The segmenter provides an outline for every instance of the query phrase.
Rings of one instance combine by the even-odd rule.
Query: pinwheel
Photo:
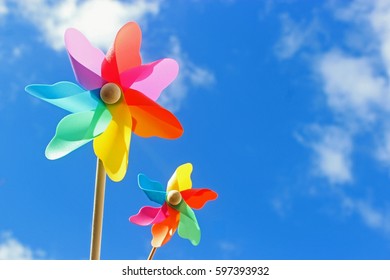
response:
[[[93,233],[95,230],[95,222],[101,225],[101,218],[103,211],[104,193],[106,172],[113,181],[121,181],[125,176],[127,169],[131,132],[142,137],[150,137],[155,136],[168,139],[174,139],[180,137],[183,132],[182,126],[175,116],[155,102],[161,93],[176,77],[178,73],[178,65],[175,60],[167,58],[155,61],[148,64],[141,64],[140,48],[141,42],[141,30],[135,22],[129,22],[118,31],[113,45],[106,55],[100,50],[92,46],[85,36],[76,29],[68,29],[65,34],[65,44],[74,73],[79,85],[65,81],[59,82],[52,85],[34,84],[26,87],[27,92],[41,99],[71,112],[60,121],[57,127],[55,135],[48,145],[45,152],[47,159],[58,159],[93,140],[93,148],[98,159],[95,196],[94,220]],[[99,251],[95,255],[100,256],[100,233],[96,237],[99,241]],[[101,232],[101,226],[98,225],[96,231]]]
[[[145,193],[150,200],[162,206],[159,207],[143,206],[137,214],[132,216],[128,219],[133,223],[144,226],[152,225],[151,229],[153,238],[151,243],[153,247],[148,259],[152,259],[156,249],[166,244],[177,230],[180,237],[187,239],[195,246],[199,244],[201,236],[201,231],[194,212],[192,209],[201,209],[207,201],[217,199],[217,193],[209,189],[192,189],[191,175],[193,168],[191,163],[187,163],[178,167],[168,182],[166,190],[164,190],[163,186],[158,182],[151,180],[143,174],[138,174],[138,182],[139,186]]]

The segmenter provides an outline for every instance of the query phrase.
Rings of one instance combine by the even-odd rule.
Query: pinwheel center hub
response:
[[[170,190],[167,195],[167,199],[168,203],[175,206],[179,204],[182,200],[182,197],[180,192],[176,190]]]
[[[121,91],[120,87],[117,84],[113,83],[107,83],[101,88],[100,92],[100,96],[104,103],[109,104],[114,104],[118,102],[121,96]]]

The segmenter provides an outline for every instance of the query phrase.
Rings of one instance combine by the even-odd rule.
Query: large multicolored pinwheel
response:
[[[169,58],[158,60],[148,64],[141,64],[140,48],[141,42],[141,30],[135,22],[129,22],[118,31],[113,45],[106,55],[100,50],[92,46],[83,34],[75,29],[68,29],[65,34],[65,43],[75,76],[80,85],[64,81],[52,85],[36,84],[27,86],[26,91],[39,98],[73,113],[63,118],[58,124],[55,135],[48,145],[45,154],[50,159],[60,158],[92,140],[95,153],[102,162],[109,177],[114,181],[119,181],[123,179],[127,170],[130,141],[132,131],[137,135],[143,137],[155,136],[168,139],[174,139],[180,137],[183,132],[182,126],[175,116],[155,102],[161,93],[176,77],[178,73],[178,65],[175,60]]]
[[[159,182],[153,181],[148,178],[143,174],[139,174],[138,179],[139,186],[145,193],[149,199],[161,205],[161,207],[156,207],[146,206],[140,209],[139,213],[129,218],[130,221],[136,224],[144,226],[148,225],[152,225],[152,232],[153,238],[151,243],[154,248],[160,247],[167,243],[178,228],[178,234],[183,238],[190,240],[193,245],[198,245],[200,241],[201,233],[194,211],[190,208],[200,209],[204,206],[206,202],[217,198],[217,193],[209,189],[192,189],[191,175],[193,168],[191,163],[187,163],[178,167],[168,182],[166,191]]]
[[[75,29],[68,29],[65,34],[65,43],[75,76],[80,85],[65,81],[51,85],[37,84],[27,86],[26,91],[39,98],[71,112],[59,122],[55,135],[48,145],[45,153],[48,159],[58,159],[93,140],[94,151],[98,158],[91,241],[91,259],[100,259],[101,240],[106,172],[113,181],[122,181],[127,171],[131,132],[143,137],[155,136],[170,139],[179,138],[183,132],[182,126],[175,116],[155,102],[161,93],[176,77],[178,73],[178,65],[174,59],[161,59],[148,64],[141,64],[140,48],[141,42],[141,30],[135,22],[129,22],[118,31],[113,45],[106,55],[100,50],[92,46],[83,34]]]

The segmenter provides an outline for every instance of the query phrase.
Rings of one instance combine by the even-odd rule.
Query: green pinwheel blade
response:
[[[180,220],[178,228],[178,233],[180,237],[190,240],[193,245],[196,246],[200,243],[201,233],[199,225],[196,218],[195,214],[192,209],[188,206],[184,200],[179,204],[179,205],[175,207],[180,213]]]
[[[112,118],[111,115],[104,105],[99,104],[95,111],[88,111],[71,114],[63,118],[58,124],[55,135],[46,148],[45,154],[48,159],[57,159],[66,155],[90,141],[105,131]]]

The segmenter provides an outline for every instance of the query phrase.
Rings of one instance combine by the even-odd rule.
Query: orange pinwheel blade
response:
[[[150,137],[154,136],[167,139],[175,139],[180,137],[183,133],[183,129],[177,118],[171,113],[138,91],[131,89],[127,89],[124,94],[126,102],[131,112],[133,119],[133,130],[136,135],[143,137]]]
[[[129,150],[130,144],[132,120],[131,115],[125,103],[122,100],[116,104],[107,106],[112,116],[112,119],[107,128],[103,133],[94,139],[93,145],[95,153],[99,159],[101,159],[108,175],[112,180],[117,182],[123,179],[127,171]]]
[[[156,224],[153,225],[151,230],[152,232],[153,238],[151,243],[153,247],[160,247],[167,243],[171,238],[175,232],[178,226],[180,218],[180,213],[176,210],[169,207],[168,208],[169,215],[163,222]]]

